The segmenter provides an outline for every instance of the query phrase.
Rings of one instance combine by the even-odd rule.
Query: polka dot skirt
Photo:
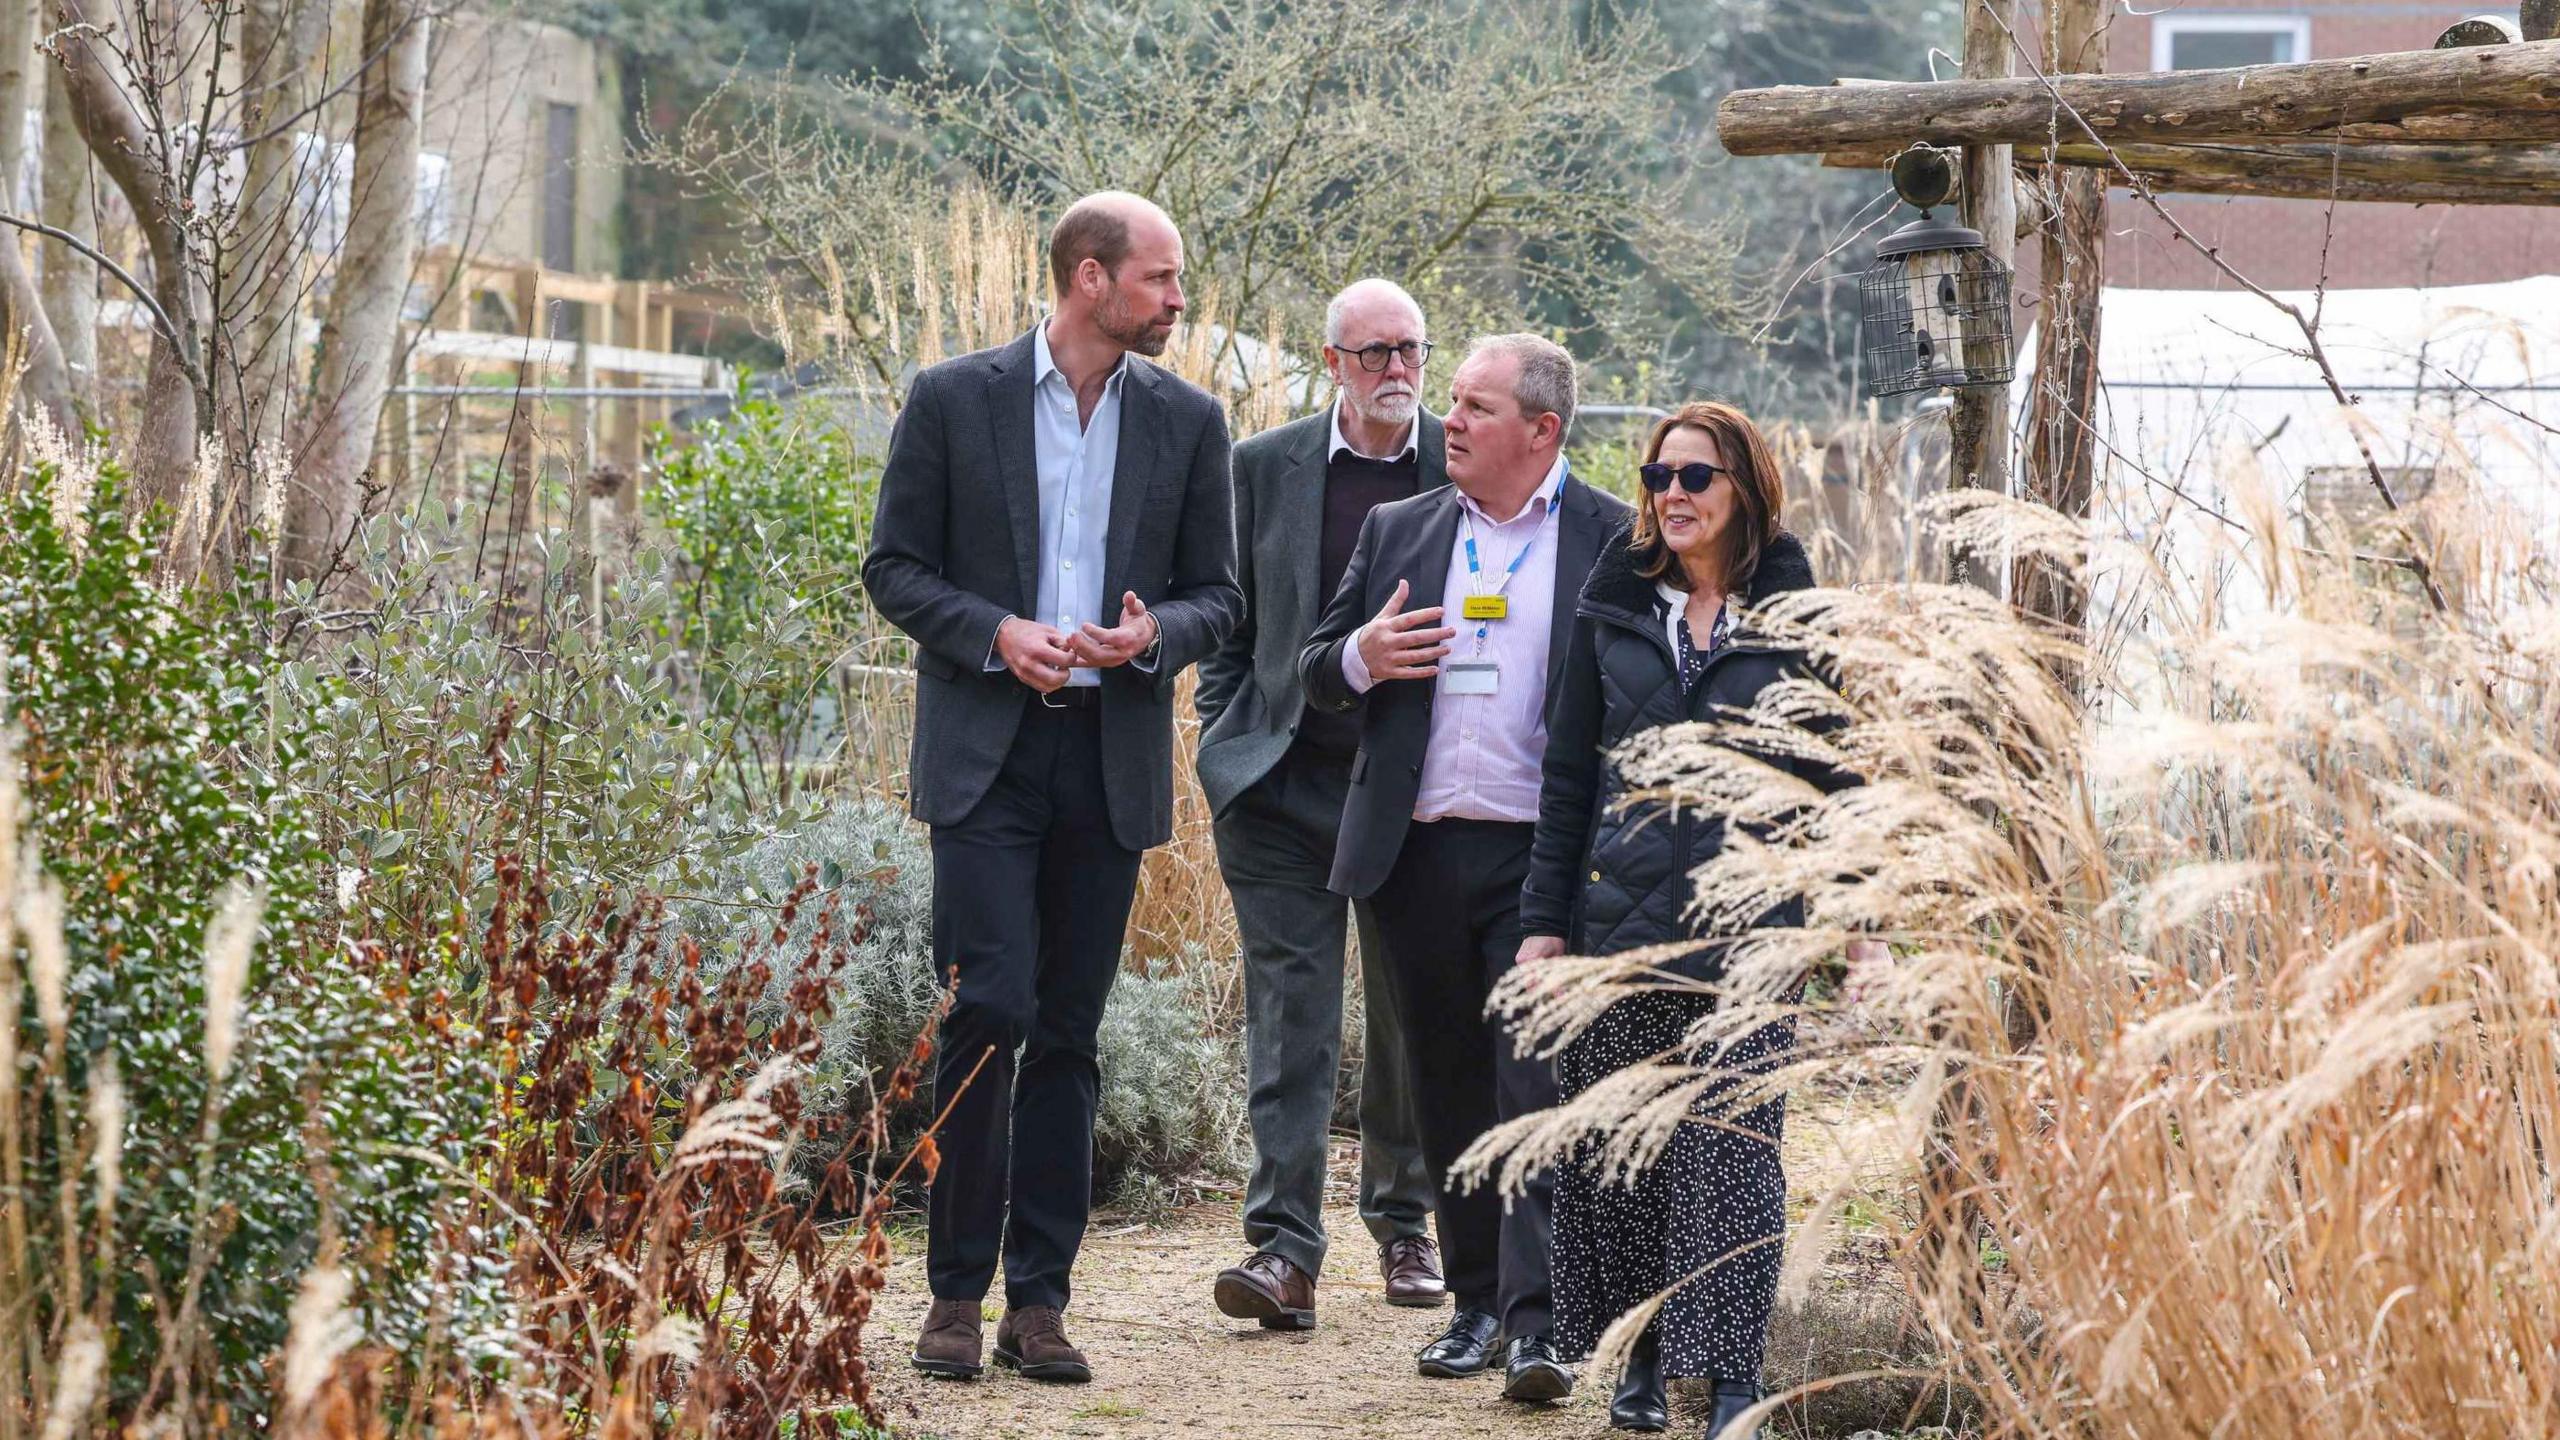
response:
[[[1584,1356],[1615,1317],[1693,1273],[1656,1319],[1663,1370],[1668,1376],[1758,1380],[1780,1264],[1785,1222],[1785,1181],[1779,1151],[1785,1100],[1779,1098],[1722,1118],[1748,1135],[1694,1121],[1684,1127],[1632,1186],[1600,1183],[1593,1167],[1580,1162],[1561,1167],[1556,1179],[1551,1256],[1555,1342],[1565,1356]],[[1650,992],[1620,999],[1560,1057],[1560,1077],[1569,1096],[1624,1066],[1649,1061],[1678,1045],[1684,1030],[1713,1004],[1707,996]],[[1794,1043],[1791,1020],[1760,1031],[1724,1058],[1724,1067],[1762,1072],[1780,1063]],[[1703,1096],[1694,1114],[1716,1114],[1726,1108],[1729,1082]]]

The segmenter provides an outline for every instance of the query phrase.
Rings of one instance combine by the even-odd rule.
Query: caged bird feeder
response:
[[[1877,261],[1860,279],[1861,344],[1868,394],[1879,397],[1933,389],[2006,384],[2014,374],[2010,272],[1989,254],[1979,231],[1930,217],[1931,208],[1947,203],[1955,188],[1955,163],[1948,151],[1916,145],[1895,159],[1891,172],[1898,194],[1921,211],[1920,218],[1896,230],[1877,245]]]

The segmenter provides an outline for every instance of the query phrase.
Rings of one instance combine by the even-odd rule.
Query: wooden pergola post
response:
[[[2024,443],[2026,495],[2070,518],[2087,518],[2094,486],[2097,399],[2106,186],[2102,171],[2047,162],[2041,178],[2054,200],[2054,216],[2040,235],[2040,298],[2037,312],[2038,342]],[[2105,19],[2103,0],[2048,0],[2046,15],[2046,73],[2098,73],[2104,69]],[[2084,577],[2057,564],[2031,560],[2012,575],[2012,602],[2066,634],[2076,634],[2087,620]]]
[[[1950,416],[1950,484],[2007,492],[2010,401],[2005,387],[1983,386],[1958,390]],[[2011,147],[2005,143],[1963,146],[1960,211],[1965,224],[1983,234],[1988,254],[2004,269],[2014,268],[2016,207]],[[2014,24],[2015,0],[1972,0],[1966,11],[1962,73],[1969,80],[2005,78],[2010,70],[2010,33]],[[1952,552],[1948,558],[1949,574],[1960,583],[1997,588],[1991,557]]]

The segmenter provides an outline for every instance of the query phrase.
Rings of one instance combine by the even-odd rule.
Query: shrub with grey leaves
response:
[[[870,934],[845,972],[810,1090],[812,1104],[853,1114],[868,1106],[868,1084],[903,1055],[932,1008],[938,991],[931,950],[931,866],[925,831],[884,800],[858,795],[837,800],[798,829],[770,834],[714,868],[707,878],[669,903],[670,930],[702,943],[706,982],[737,964],[739,935],[762,932],[793,885],[813,865],[822,883],[820,898],[800,907],[781,949],[789,954],[805,943],[828,909],[825,896],[842,893],[832,925],[850,927],[856,901],[869,903]],[[1230,1176],[1241,1168],[1244,1082],[1240,1048],[1233,1038],[1212,1035],[1187,965],[1124,973],[1117,982],[1099,1036],[1102,1093],[1096,1140],[1097,1178],[1106,1186],[1133,1172],[1175,1181],[1207,1174]],[[779,1018],[790,980],[778,974],[759,1005],[759,1018]],[[899,1124],[910,1130],[928,1119],[922,1096]],[[799,1156],[804,1166],[823,1166],[824,1155]]]

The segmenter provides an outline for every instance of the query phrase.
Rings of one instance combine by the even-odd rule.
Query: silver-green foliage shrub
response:
[[[799,911],[778,953],[799,954],[822,921],[843,933],[857,920],[850,908],[858,897],[869,902],[869,937],[842,976],[809,1099],[814,1108],[862,1109],[867,1103],[866,1084],[882,1075],[912,1045],[938,997],[930,950],[930,864],[923,833],[884,801],[860,797],[837,801],[803,826],[778,827],[685,885],[669,885],[669,929],[703,945],[706,984],[736,967],[742,936],[768,933],[777,907],[813,864],[824,888]],[[757,1019],[779,1018],[792,978],[785,969],[777,973],[758,1006]],[[841,887],[843,898],[829,919],[829,898]]]
[[[930,944],[931,868],[924,830],[883,800],[840,798],[805,826],[771,834],[721,863],[670,905],[670,926],[704,945],[706,980],[737,964],[737,937],[771,923],[773,909],[811,865],[829,890],[842,885],[848,897],[870,892],[870,936],[846,972],[811,1093],[813,1104],[858,1113],[867,1103],[868,1085],[906,1052],[939,997]],[[1233,1039],[1211,1034],[1194,983],[1168,966],[1123,972],[1116,983],[1099,1038],[1102,1092],[1097,1134],[1097,1172],[1106,1184],[1132,1171],[1171,1180],[1234,1173],[1240,1166],[1245,1091],[1240,1049]],[[826,912],[823,899],[802,906],[781,952],[796,953]],[[788,981],[779,975],[762,1000],[760,1018],[779,1018]],[[910,1131],[927,1120],[922,1096],[900,1123]],[[855,917],[841,908],[830,924],[850,925]],[[813,1169],[826,1155],[796,1157]]]
[[[432,934],[461,907],[482,914],[494,900],[495,836],[520,833],[526,861],[542,868],[564,908],[582,908],[607,887],[628,895],[646,880],[687,891],[694,868],[716,862],[790,814],[718,802],[743,738],[731,718],[693,710],[671,675],[677,668],[665,618],[680,602],[662,557],[643,552],[622,569],[600,615],[586,607],[578,559],[552,538],[502,587],[497,569],[475,564],[468,518],[459,525],[385,520],[368,533],[364,566],[371,617],[286,667],[287,706],[311,717],[310,794],[338,867],[364,874],[361,896],[379,934]],[[736,665],[781,668],[810,664],[798,623],[779,617],[734,636]]]
[[[1113,991],[1099,1038],[1102,1082],[1096,1149],[1105,1177],[1151,1176],[1170,1181],[1236,1176],[1246,1162],[1246,1087],[1241,1047],[1235,1036],[1212,1033],[1196,977],[1206,973],[1206,957],[1191,951],[1178,966],[1156,965],[1122,974]]]

